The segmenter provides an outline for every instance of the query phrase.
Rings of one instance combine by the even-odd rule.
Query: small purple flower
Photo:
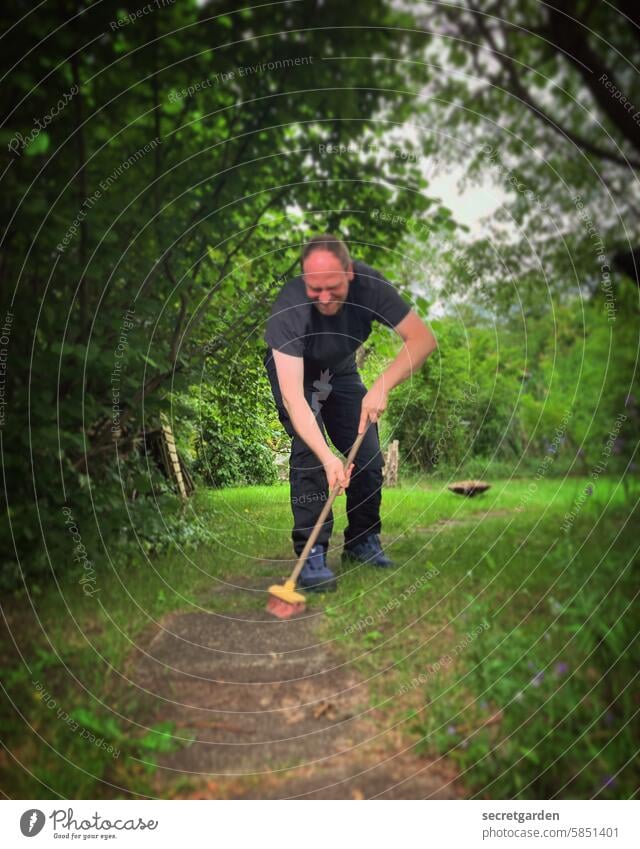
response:
[[[456,726],[454,725],[449,725],[447,729],[447,734],[450,735],[454,735],[457,733]]]
[[[556,676],[560,677],[563,675],[567,674],[569,668],[566,662],[561,661],[561,662],[556,663],[555,668],[555,672]]]
[[[614,724],[615,718],[615,717],[614,713],[610,710],[608,710],[605,714],[604,719],[604,723],[609,727],[610,727]]]
[[[601,788],[611,787],[615,786],[617,782],[614,776],[608,775],[604,775],[601,781]]]
[[[542,682],[544,678],[544,672],[541,670],[536,673],[536,674],[531,680],[531,685],[535,687],[539,687]]]

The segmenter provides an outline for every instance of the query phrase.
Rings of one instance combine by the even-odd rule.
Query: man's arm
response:
[[[343,464],[337,456],[332,453],[317,423],[315,416],[304,395],[303,383],[304,373],[304,358],[285,354],[274,349],[273,354],[280,388],[285,408],[296,432],[318,458],[324,467],[330,491],[338,482],[343,490],[349,485],[351,469],[345,473]]]
[[[411,310],[394,329],[402,338],[404,343],[398,354],[388,367],[376,380],[362,402],[359,432],[363,430],[368,419],[376,423],[386,408],[390,391],[409,377],[420,368],[427,358],[437,348],[437,340],[431,331],[415,312]]]

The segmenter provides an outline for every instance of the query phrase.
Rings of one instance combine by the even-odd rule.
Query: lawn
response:
[[[470,796],[493,798],[627,798],[637,789],[638,635],[637,487],[602,478],[590,489],[587,479],[497,481],[488,492],[471,500],[452,495],[441,482],[410,481],[383,494],[383,542],[398,565],[390,570],[339,566],[345,501],[338,505],[330,561],[340,576],[338,593],[312,598],[313,607],[324,611],[320,632],[370,682],[371,704],[385,715],[380,734],[397,732],[405,745],[434,757],[445,756],[457,762]],[[21,662],[9,636],[3,641],[2,680],[11,703],[4,712],[2,769],[4,792],[13,797],[110,797],[152,793],[153,768],[139,766],[175,745],[170,725],[148,728],[149,703],[126,679],[127,660],[137,639],[168,611],[193,608],[242,617],[265,605],[264,593],[250,587],[253,579],[282,576],[292,567],[287,486],[197,491],[187,508],[213,535],[211,544],[126,562],[112,556],[95,557],[99,593],[87,598],[79,585],[53,576],[46,593],[17,596],[8,607],[11,630],[20,637]]]

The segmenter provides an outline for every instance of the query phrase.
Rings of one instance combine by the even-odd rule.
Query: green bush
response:
[[[475,476],[484,466],[500,476],[584,474],[596,468],[599,473],[621,473],[633,460],[640,423],[640,400],[634,392],[638,313],[630,283],[619,290],[620,303],[626,303],[626,320],[613,327],[598,303],[571,302],[556,309],[554,333],[549,333],[549,315],[527,319],[526,333],[507,318],[493,327],[484,326],[480,315],[475,325],[450,316],[432,323],[439,347],[411,379],[394,390],[390,399],[385,431],[399,440],[402,460],[416,471],[438,472],[441,477],[451,471],[462,477]]]
[[[206,484],[216,487],[275,483],[277,475],[273,451],[251,432],[245,434],[235,432],[224,422],[209,418],[203,423],[197,443],[198,458],[194,467]]]
[[[215,371],[210,381],[203,381],[199,388],[192,387],[190,395],[181,399],[183,408],[195,423],[194,438],[196,459],[193,467],[206,485],[217,487],[257,484],[270,484],[277,480],[275,453],[282,443],[284,432],[280,425],[267,377],[257,348],[241,364],[222,373]]]

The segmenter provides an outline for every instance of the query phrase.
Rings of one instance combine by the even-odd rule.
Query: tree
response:
[[[190,2],[147,4],[52,2],[40,4],[37,15],[20,3],[2,5],[5,91],[1,128],[3,189],[1,203],[3,257],[0,273],[4,308],[15,316],[8,352],[5,452],[11,528],[5,549],[36,556],[38,521],[46,537],[60,529],[59,507],[72,500],[93,530],[109,542],[109,530],[127,521],[123,499],[142,489],[136,452],[144,432],[175,397],[203,379],[214,379],[233,362],[255,362],[262,352],[261,329],[276,289],[297,265],[300,244],[310,229],[339,229],[355,248],[365,245],[371,262],[381,257],[389,229],[371,211],[392,206],[402,217],[428,211],[436,224],[443,215],[424,194],[425,183],[417,169],[386,148],[385,133],[412,112],[411,89],[424,83],[424,70],[398,62],[358,60],[415,51],[419,38],[409,17],[380,0],[366,4],[366,26],[362,26],[362,9],[337,2],[276,4],[224,13],[224,4]],[[16,576],[14,564],[4,575]]]
[[[637,279],[639,189],[636,174],[640,161],[640,80],[637,69],[640,58],[640,19],[635,5],[625,0],[599,4],[586,0],[554,0],[552,4],[529,0],[491,0],[481,4],[473,0],[432,6],[420,16],[423,27],[432,34],[424,53],[433,70],[427,91],[431,94],[426,107],[432,134],[425,144],[449,162],[464,162],[468,180],[488,174],[509,192],[507,206],[496,217],[490,238],[473,246],[476,264],[488,272],[483,279],[491,297],[512,304],[515,294],[548,287],[555,297],[579,294],[610,302],[615,296],[614,268]],[[437,144],[441,132],[460,143]],[[520,233],[513,237],[514,223]]]

